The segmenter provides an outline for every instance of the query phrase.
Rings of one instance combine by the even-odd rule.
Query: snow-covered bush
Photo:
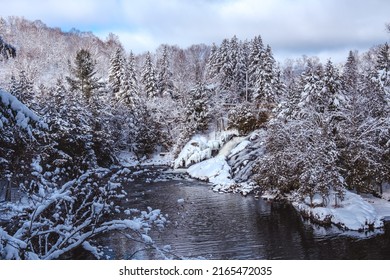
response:
[[[259,128],[265,124],[269,118],[268,113],[265,109],[255,109],[248,103],[245,103],[237,105],[228,112],[228,129],[237,129],[240,134],[247,134]]]
[[[70,253],[75,249],[82,246],[98,258],[102,256],[98,249],[91,244],[93,238],[108,231],[119,230],[123,231],[128,238],[143,243],[147,246],[154,244],[148,235],[151,228],[155,226],[162,228],[166,221],[159,210],[153,210],[149,207],[147,211],[125,211],[130,216],[124,220],[110,219],[110,215],[121,211],[114,201],[123,197],[125,193],[122,189],[120,184],[109,180],[109,170],[102,170],[95,170],[84,174],[78,178],[64,184],[59,188],[52,188],[38,181],[38,191],[29,195],[28,202],[16,212],[11,213],[11,222],[7,228],[0,228],[0,258],[9,259],[56,259]]]

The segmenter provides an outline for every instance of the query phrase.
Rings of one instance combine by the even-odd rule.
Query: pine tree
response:
[[[117,94],[120,90],[124,72],[123,69],[126,62],[124,60],[123,50],[120,48],[118,48],[113,55],[110,60],[109,76],[108,80],[112,89],[114,94]]]
[[[134,108],[135,105],[139,97],[139,88],[138,83],[135,66],[135,60],[134,56],[131,51],[129,57],[127,64],[125,64],[121,70],[122,72],[120,83],[121,84],[119,93],[118,94],[118,98],[127,104],[130,108]]]
[[[32,106],[34,102],[34,98],[35,92],[34,94],[33,84],[28,78],[26,72],[23,70],[19,72],[18,80],[14,77],[16,76],[11,76],[10,89],[10,93],[18,98],[20,101],[29,106]]]
[[[386,43],[380,47],[375,67],[378,77],[378,81],[380,85],[380,87],[383,91],[388,106],[390,106],[390,48],[388,44],[389,43]]]
[[[148,99],[149,98],[153,98],[157,96],[158,92],[157,84],[157,80],[154,66],[153,65],[150,53],[148,52],[146,56],[146,58],[142,71],[141,80],[144,86],[144,91]]]
[[[1,58],[8,59],[17,57],[16,56],[16,51],[15,47],[12,46],[4,41],[2,37],[0,35],[0,60],[1,62]]]
[[[204,84],[198,84],[194,89],[190,91],[189,95],[190,95],[186,105],[185,114],[185,119],[186,125],[192,132],[192,134],[198,132],[205,132],[208,128],[210,119],[209,98],[210,93],[207,89]]]
[[[230,44],[228,39],[224,39],[221,44],[221,45],[218,50],[217,60],[217,64],[216,66],[218,70],[219,68],[218,75],[218,79],[220,83],[220,86],[222,90],[229,90],[231,86],[232,82],[233,72],[230,51]]]
[[[231,55],[233,77],[233,80],[231,89],[234,95],[236,95],[234,99],[238,100],[241,96],[245,94],[247,78],[247,54],[245,48],[245,44],[238,42],[235,36],[231,41],[231,48],[232,50]]]
[[[253,76],[257,78],[254,81],[254,85],[253,96],[257,103],[263,103],[269,106],[275,103],[279,94],[281,94],[282,86],[279,76],[280,76],[276,68],[276,64],[274,59],[272,53],[270,46],[267,46],[266,50],[260,54],[261,58]]]
[[[163,50],[162,57],[159,62],[158,84],[159,95],[162,96],[168,96],[172,97],[173,95],[174,86],[173,84],[172,77],[173,75],[170,69],[169,61],[168,56],[168,51],[167,46],[164,46]]]
[[[324,107],[326,111],[335,113],[335,112],[340,110],[343,105],[347,102],[345,93],[338,70],[334,67],[332,62],[329,59],[325,66],[323,80],[323,89],[321,90],[322,94],[322,102]]]
[[[249,66],[248,67],[248,80],[249,96],[249,100],[253,100],[253,98],[255,87],[256,82],[259,80],[258,73],[258,68],[261,67],[262,60],[264,55],[264,46],[262,40],[260,36],[256,36],[251,42],[250,44],[250,48],[248,62]]]
[[[347,61],[344,66],[344,70],[342,75],[342,79],[344,86],[345,90],[349,92],[350,93],[357,93],[359,78],[358,66],[357,53],[350,51],[348,57],[347,56]]]
[[[97,89],[101,87],[101,84],[99,83],[99,79],[96,75],[96,63],[93,59],[91,54],[88,50],[82,49],[77,52],[75,60],[75,66],[71,68],[71,73],[74,78],[70,77],[66,77],[67,81],[71,87],[71,90],[79,90],[84,96],[84,98],[90,103],[93,92]]]
[[[155,152],[157,146],[160,142],[161,138],[160,127],[159,123],[155,121],[151,112],[145,103],[138,103],[134,118],[135,124],[134,150],[137,156],[141,158],[146,155],[149,155]]]
[[[218,49],[214,42],[211,47],[209,56],[207,61],[206,70],[206,80],[207,82],[212,83],[219,72],[219,69],[217,65],[218,57]]]

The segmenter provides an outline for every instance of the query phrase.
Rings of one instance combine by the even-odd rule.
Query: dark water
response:
[[[196,181],[182,180],[172,180],[167,182],[159,182],[149,183],[139,182],[129,183],[126,190],[129,194],[128,201],[123,201],[123,205],[132,208],[145,209],[148,205],[155,209],[159,209],[167,215],[170,222],[164,231],[153,235],[154,241],[160,246],[171,245],[171,251],[177,255],[192,258],[221,259],[390,259],[390,236],[389,229],[376,232],[368,235],[363,233],[345,232],[333,228],[327,229],[310,225],[301,218],[290,205],[278,203],[272,203],[252,197],[246,197],[236,194],[223,194],[215,193],[211,190],[209,185]],[[113,248],[109,253],[111,258],[118,259],[136,258],[141,259],[155,258],[154,253],[141,251],[135,254],[134,244],[130,243],[126,238],[119,234],[112,234],[103,238],[102,242]],[[180,199],[184,199],[184,203],[180,203]]]

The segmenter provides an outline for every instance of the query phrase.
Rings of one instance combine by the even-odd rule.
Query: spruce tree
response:
[[[152,62],[151,55],[148,51],[146,58],[142,71],[141,80],[143,84],[145,93],[147,98],[152,98],[156,97],[158,93],[157,82],[156,74],[155,69]]]
[[[167,46],[164,46],[162,56],[159,62],[158,84],[159,95],[162,96],[168,96],[172,97],[173,93],[174,87],[172,79],[173,74],[172,74],[169,63],[168,52]]]
[[[186,125],[193,133],[206,131],[208,128],[210,119],[209,98],[210,93],[205,86],[206,85],[199,83],[194,89],[190,91],[189,95],[190,95],[186,105],[185,114],[185,119]]]
[[[120,48],[118,48],[113,55],[110,60],[109,76],[108,80],[112,89],[114,94],[117,94],[120,90],[121,86],[121,82],[123,79],[123,70],[125,63],[124,59],[123,50]]]
[[[71,73],[73,77],[68,77],[66,78],[72,90],[79,90],[87,101],[90,103],[93,92],[97,89],[101,87],[98,76],[96,78],[96,61],[94,61],[90,52],[86,49],[82,49],[77,52],[75,60],[75,66],[71,68]]]
[[[127,63],[123,65],[121,71],[122,71],[120,83],[120,89],[117,97],[131,108],[135,108],[134,107],[139,97],[139,89],[136,71],[135,66],[135,60],[134,56],[131,51]]]
[[[34,102],[34,93],[33,84],[27,76],[26,72],[22,69],[19,73],[18,78],[14,77],[16,76],[11,76],[10,89],[10,93],[19,99],[20,101],[29,106],[32,106]]]

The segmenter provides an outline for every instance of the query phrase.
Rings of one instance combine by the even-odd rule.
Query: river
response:
[[[128,184],[125,188],[128,193],[127,200],[123,200],[122,206],[133,208],[144,209],[148,206],[157,209],[168,215],[169,222],[164,231],[151,235],[158,246],[170,245],[172,253],[185,258],[226,259],[380,259],[390,259],[390,229],[369,233],[344,232],[334,228],[325,228],[313,225],[303,219],[290,205],[283,203],[270,202],[250,196],[244,197],[237,194],[222,194],[213,192],[208,184],[189,179],[168,178],[147,183],[143,180],[137,180]],[[155,253],[146,251],[135,252],[134,245],[123,236],[116,233],[105,236],[101,242],[106,244],[110,249],[105,252],[113,259],[148,259],[156,257]]]

